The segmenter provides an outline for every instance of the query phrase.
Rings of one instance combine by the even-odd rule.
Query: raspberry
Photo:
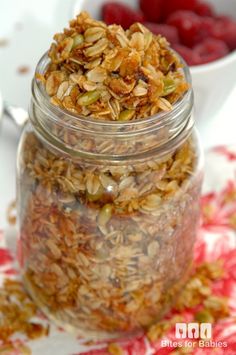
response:
[[[213,6],[207,3],[203,2],[198,2],[195,7],[194,9],[194,13],[195,12],[200,16],[204,17],[205,16],[213,17],[214,15],[214,11]]]
[[[143,12],[147,21],[156,22],[158,22],[160,19],[162,14],[162,10],[164,2],[164,0],[140,0],[140,8]]]
[[[214,27],[215,29],[216,20],[210,17],[204,17],[202,18],[201,19],[201,25],[199,29],[198,33],[195,39],[195,44],[202,42],[205,39],[209,37],[213,37]]]
[[[181,10],[175,12],[169,16],[166,22],[169,25],[176,27],[178,30],[181,42],[185,45],[190,47],[194,45],[198,40],[199,32],[201,24],[201,18],[193,12],[191,11]]]
[[[220,21],[224,21],[228,22],[230,20],[231,22],[232,18],[226,15],[218,15],[214,17],[216,18],[215,19]]]
[[[172,46],[174,50],[180,54],[180,55],[186,62],[189,66],[192,66],[200,64],[200,57],[194,50],[182,45],[178,44],[175,44]]]
[[[142,13],[140,11],[136,11],[129,7],[120,3],[114,2],[108,2],[110,3],[105,3],[103,7],[102,8],[102,16],[105,23],[109,25],[112,24],[116,24],[120,25],[125,29],[129,28],[134,22],[142,22],[144,21],[144,17]]]
[[[171,44],[179,43],[179,37],[177,29],[175,27],[165,24],[158,24],[147,22],[143,24],[152,32],[156,35],[160,34],[166,38]]]
[[[171,14],[179,10],[188,10],[192,11],[195,9],[197,2],[197,0],[165,0],[167,1],[163,2],[163,14],[165,18],[169,16]]]
[[[229,17],[226,16],[219,18],[215,25],[213,31],[213,37],[220,40],[224,41],[226,43],[230,50],[232,50],[236,49],[236,21]]]
[[[227,46],[223,41],[212,38],[207,38],[199,44],[194,47],[194,52],[198,54],[200,57],[200,62],[201,64],[208,63],[214,61],[223,57],[229,53],[229,50]]]
[[[204,34],[205,36],[209,36],[213,34],[214,28],[216,24],[216,20],[214,18],[208,17],[203,17],[201,20],[201,31],[205,33]]]

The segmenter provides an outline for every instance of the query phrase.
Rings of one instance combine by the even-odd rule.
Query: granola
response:
[[[181,97],[188,87],[181,71],[181,64],[178,58],[170,48],[165,38],[153,35],[146,27],[139,23],[133,24],[126,32],[121,26],[115,25],[106,26],[103,22],[92,19],[87,13],[83,12],[75,19],[70,22],[70,27],[54,36],[55,41],[51,46],[49,53],[50,63],[45,73],[37,77],[45,83],[46,92],[51,98],[51,102],[72,112],[84,116],[104,120],[126,121],[149,117],[161,111],[170,111],[174,103]]]
[[[24,344],[17,341],[11,342],[11,338],[19,332],[24,333],[29,340],[48,335],[49,328],[35,321],[32,323],[31,318],[35,316],[38,311],[23,289],[21,282],[9,279],[5,279],[4,285],[0,289],[0,297],[1,301],[0,314],[1,318],[0,335],[1,344],[0,349],[1,354],[8,354],[16,350],[23,354],[31,354],[31,350]],[[205,262],[197,266],[193,265],[191,269],[191,274],[179,295],[177,305],[174,307],[181,312],[187,310],[193,309],[193,316],[198,323],[209,322],[216,324],[220,320],[229,316],[229,300],[225,297],[216,296],[214,293],[214,284],[221,280],[225,273],[222,264],[221,260],[212,262]],[[145,334],[152,344],[156,342],[165,336],[168,336],[170,330],[173,329],[176,323],[184,321],[184,316],[180,314],[174,314],[155,324],[148,328]],[[111,343],[107,345],[107,351],[111,354],[121,355],[125,353],[122,342],[120,343]],[[209,287],[210,292],[202,292],[202,285]],[[197,302],[192,302],[196,296],[196,290],[200,296]],[[175,349],[172,354],[181,354],[179,350]],[[206,316],[206,306],[208,307],[207,312],[207,319]],[[189,300],[187,303],[186,298]]]
[[[22,75],[27,74],[30,72],[30,67],[26,65],[22,65],[17,68],[17,73]]]
[[[21,206],[22,219],[20,240],[23,274],[26,286],[38,305],[56,318],[77,328],[95,331],[132,331],[149,325],[164,314],[186,279],[192,258],[192,253],[199,213],[198,197],[200,192],[201,176],[192,177],[196,162],[193,144],[190,140],[168,158],[149,161],[145,166],[124,166],[118,167],[96,166],[71,161],[58,156],[46,149],[33,133],[28,133],[23,146],[22,181],[21,198],[25,204]]]
[[[38,310],[36,306],[28,296],[25,291],[21,282],[14,280],[9,279],[5,279],[3,286],[0,289],[0,341],[3,341],[6,345],[6,351],[10,349],[10,343],[7,347],[7,342],[10,341],[12,335],[17,334],[15,333],[20,332],[26,335],[28,339],[35,339],[44,336],[48,335],[49,328],[43,325],[38,322],[33,322],[32,319],[36,315]],[[2,353],[5,348],[2,346],[0,352]],[[23,347],[22,352],[23,354]]]
[[[212,289],[213,283],[223,278],[224,272],[221,261],[215,261],[213,262],[205,262],[192,268],[190,276],[181,291],[174,306],[174,310],[182,312],[193,308],[195,321],[202,323],[215,323],[219,320],[228,317],[230,313],[229,303],[228,298],[221,296],[217,296],[213,294]],[[180,313],[151,326],[148,330],[146,335],[151,342],[161,339],[177,322],[183,322],[183,318]]]
[[[179,126],[170,114],[167,125],[159,129],[158,119],[154,119],[155,130],[147,117],[157,113],[171,110],[176,101],[181,101],[188,86],[186,82],[178,59],[162,37],[155,37],[140,24],[133,25],[126,32],[119,26],[107,26],[83,13],[70,23],[70,28],[55,36],[56,43],[52,43],[45,71],[38,71],[33,86],[33,97],[30,114],[34,130],[28,125],[22,137],[19,159],[19,187],[18,204],[20,212],[19,254],[25,286],[39,307],[60,324],[79,329],[82,334],[97,336],[137,331],[151,325],[165,314],[186,280],[192,262],[193,248],[199,216],[199,200],[202,176],[199,163],[197,140],[194,135],[186,134],[183,139],[181,132],[187,131],[191,108],[184,117],[180,108]],[[150,153],[155,148],[169,142],[169,136],[173,147],[164,154]],[[173,140],[178,136],[182,137],[181,142],[173,146]],[[50,107],[37,100],[42,95]],[[138,160],[136,152],[143,156]],[[117,126],[111,121],[120,121]],[[52,116],[56,110],[59,116]],[[107,124],[100,126],[101,121]]]

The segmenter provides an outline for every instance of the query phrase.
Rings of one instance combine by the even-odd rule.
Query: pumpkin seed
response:
[[[207,310],[204,309],[200,311],[195,314],[195,318],[198,322],[203,323],[210,323],[214,322],[214,319],[211,313]]]
[[[166,96],[175,91],[176,87],[175,80],[170,77],[166,76],[163,80],[164,86],[162,96]]]
[[[120,114],[118,120],[123,121],[127,121],[131,119],[134,115],[135,114],[135,110],[127,109],[128,110],[123,110]]]
[[[111,204],[108,204],[104,205],[100,211],[100,212],[98,216],[98,224],[102,226],[105,226],[109,221],[112,215],[112,206]]]
[[[86,194],[87,199],[91,202],[99,200],[102,196],[104,192],[104,188],[100,185],[98,191],[94,194],[92,194],[87,191]]]
[[[100,91],[96,90],[94,90],[89,92],[88,92],[84,94],[79,97],[77,103],[81,106],[87,106],[92,104],[96,102],[99,98],[101,94]]]
[[[78,46],[82,44],[84,42],[84,38],[83,35],[80,34],[76,35],[73,39],[73,44],[72,49],[73,49]]]

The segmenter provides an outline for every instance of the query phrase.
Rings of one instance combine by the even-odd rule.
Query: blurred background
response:
[[[81,0],[1,0],[0,5],[0,112],[1,110],[1,101],[28,109],[31,93],[31,82],[36,64],[42,55],[49,47],[54,33],[59,32],[67,25],[68,21],[74,14],[82,9],[87,9],[95,15],[99,13],[103,1]],[[214,113],[205,113],[198,109],[202,104],[197,97],[196,118],[196,124],[199,130],[204,150],[216,145],[229,144],[236,144],[236,135],[235,131],[236,125],[236,88],[229,82],[236,73],[235,50],[221,59],[210,64],[198,65],[193,70],[193,75],[201,80],[200,84],[204,87],[205,91],[201,92],[200,96],[213,107],[215,102],[217,109]],[[0,127],[0,228],[5,227],[5,217],[6,207],[15,197],[15,159],[20,130],[4,115],[0,113]],[[236,0],[212,0],[210,4],[217,4],[224,8],[224,13],[231,14],[236,20],[236,12],[232,13],[232,3],[236,4]],[[120,3],[125,3],[134,8],[139,8],[138,0],[121,0]],[[187,0],[183,2],[178,0],[176,4],[191,3]],[[229,61],[231,66],[227,72],[226,67]],[[194,82],[197,92],[199,83]],[[219,98],[223,98],[222,102],[218,105]],[[210,101],[210,97],[214,90],[214,96]],[[147,0],[146,6],[151,3]],[[208,79],[211,72],[212,78]],[[221,93],[217,98],[217,92]],[[211,83],[210,87],[205,85]],[[213,72],[213,68],[218,69]]]

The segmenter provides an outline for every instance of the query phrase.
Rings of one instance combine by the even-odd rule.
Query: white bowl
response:
[[[190,67],[193,82],[193,86],[195,97],[195,113],[197,121],[205,120],[216,115],[217,113],[226,101],[230,94],[236,83],[236,50],[235,50],[223,58],[208,64]],[[73,12],[73,16],[84,10],[88,11],[93,18],[101,18],[101,5],[112,0],[97,0],[93,1],[87,0],[77,0],[74,5]],[[236,0],[203,0],[212,4],[217,13],[221,14],[230,15],[236,19]],[[133,8],[137,8],[138,0],[114,0],[118,2],[127,4]]]
[[[215,116],[219,111],[226,101],[236,84],[236,49],[233,52],[222,58],[211,63],[192,67],[190,68],[191,72],[195,97],[195,109],[196,117],[198,121],[206,120],[211,117]],[[236,0],[206,0],[213,5],[217,13],[221,14],[230,15],[236,19]]]

